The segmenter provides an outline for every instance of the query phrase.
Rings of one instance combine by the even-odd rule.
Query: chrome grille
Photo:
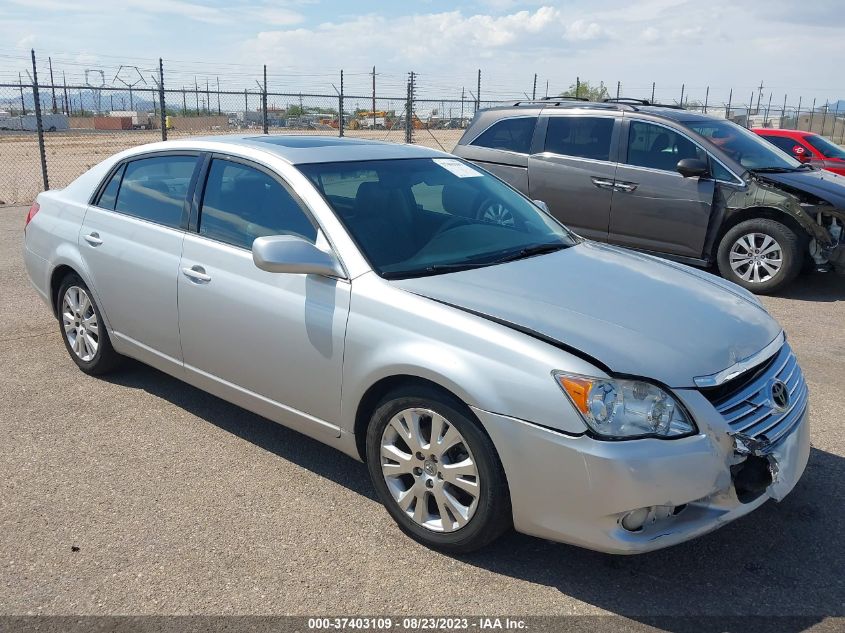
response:
[[[800,420],[807,406],[808,390],[796,358],[788,344],[784,344],[765,372],[749,383],[738,381],[741,385],[736,392],[723,395],[712,403],[730,426],[733,433],[740,433],[755,438],[765,437],[771,443],[775,443],[787,434]],[[787,407],[782,411],[776,408],[772,401],[772,385],[775,380],[781,380],[786,386],[789,397]]]

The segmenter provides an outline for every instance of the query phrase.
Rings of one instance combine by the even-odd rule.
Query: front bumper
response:
[[[760,495],[745,503],[738,499],[730,469],[746,458],[738,454],[726,423],[699,392],[682,390],[676,393],[692,413],[702,431],[695,436],[674,440],[647,439],[623,441],[600,441],[587,436],[569,436],[524,421],[474,408],[498,450],[510,487],[514,526],[519,532],[609,553],[628,554],[647,552],[680,543],[709,532],[756,509],[770,498],[780,500],[793,489],[805,469],[810,449],[808,415],[805,410],[799,423],[770,450],[766,458],[771,466],[772,481]],[[625,514],[648,507],[648,520],[638,531],[630,531],[621,524]]]

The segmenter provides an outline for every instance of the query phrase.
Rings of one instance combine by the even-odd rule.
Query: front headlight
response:
[[[653,437],[670,438],[688,435],[696,431],[696,427],[681,405],[663,389],[645,381],[599,378],[561,372],[552,372],[556,381],[581,415],[588,427],[598,435],[608,438],[632,438],[649,436]]]

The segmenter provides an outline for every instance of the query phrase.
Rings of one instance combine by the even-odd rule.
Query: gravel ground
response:
[[[704,538],[656,553],[622,559],[511,533],[482,553],[456,559],[427,550],[402,535],[376,500],[363,465],[311,440],[134,362],[109,379],[90,378],[78,371],[66,353],[50,313],[29,285],[20,256],[24,207],[0,208],[0,314],[3,324],[2,404],[0,423],[0,614],[543,614],[618,614],[639,622],[660,614],[806,615],[821,623],[823,616],[845,616],[845,414],[845,278],[830,276],[803,277],[788,296],[763,300],[787,330],[811,388],[812,452],[807,472],[792,494]]]

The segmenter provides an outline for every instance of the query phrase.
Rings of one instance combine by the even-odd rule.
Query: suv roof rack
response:
[[[632,105],[622,102],[617,103],[607,102],[596,102],[581,97],[577,98],[571,97],[549,97],[535,100],[530,99],[526,100],[516,101],[513,106],[535,105],[546,107],[554,106],[576,108],[613,109],[635,109]]]
[[[666,104],[650,102],[649,100],[624,97],[620,97],[616,98],[607,98],[603,99],[603,103],[616,103],[630,105],[634,104],[644,106],[657,107],[661,107],[673,109],[684,110],[683,106],[671,104]]]

